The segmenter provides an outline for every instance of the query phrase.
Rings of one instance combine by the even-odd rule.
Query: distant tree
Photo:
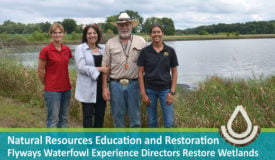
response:
[[[41,31],[41,32],[48,33],[51,26],[51,23],[50,22],[46,22],[44,23],[43,22],[39,23],[39,24]]]
[[[35,31],[41,32],[40,25],[38,24],[27,24],[24,29],[23,33],[26,34],[31,34]]]
[[[271,21],[272,27],[272,33],[275,33],[275,21]]]
[[[78,25],[76,29],[76,33],[82,33],[82,25]]]
[[[106,22],[103,26],[102,24],[104,32],[106,32],[108,30],[112,30],[113,32],[113,33],[117,34],[118,33],[116,27],[111,24],[110,22],[114,22],[117,21],[118,17],[117,15],[112,15],[114,16],[110,16],[106,18]]]
[[[33,33],[34,29],[33,31],[33,27],[30,27],[34,25],[28,24],[27,24],[24,29],[23,34],[29,34]]]
[[[22,34],[24,30],[25,26],[25,24],[20,23],[16,23],[9,20],[7,20],[7,22],[6,20],[0,28],[1,28],[1,33],[4,32],[11,34]]]
[[[100,28],[102,32],[106,32],[104,30],[106,23],[97,23],[97,24]]]
[[[154,17],[149,17],[151,18],[147,18],[144,23],[142,28],[142,32],[145,33],[147,33],[148,34],[150,30],[150,27],[151,29],[152,25],[157,24],[162,25],[162,20],[160,18]]]
[[[167,35],[173,35],[175,34],[175,30],[174,23],[172,19],[166,17],[160,18],[154,17],[150,17],[152,18],[147,18],[143,25],[142,32],[146,33],[150,33],[149,32],[151,28],[154,24],[160,24],[158,25],[162,26],[164,34]]]
[[[207,32],[211,34],[220,33],[233,33],[235,32],[241,34],[268,34],[275,33],[275,21],[259,21],[257,22],[249,22],[243,23],[225,24],[223,23],[206,26],[201,26],[194,28],[184,30],[182,31],[186,34],[199,34],[201,30],[206,30]],[[237,36],[236,33],[235,36]]]
[[[15,33],[20,34],[22,34],[24,30],[25,26],[25,24],[20,23],[16,23],[14,30],[15,30]]]
[[[175,29],[173,20],[171,18],[163,17],[161,21],[162,21],[162,25],[165,35],[174,35],[175,33]]]
[[[2,26],[3,28],[3,32],[6,32],[10,34],[15,34],[16,32],[16,27],[17,27],[16,23],[9,20],[6,21],[5,20]]]
[[[62,22],[62,24],[64,28],[65,32],[68,32],[66,33],[70,34],[74,31],[76,31],[77,27],[76,21],[74,19],[66,18],[68,19],[64,19]]]

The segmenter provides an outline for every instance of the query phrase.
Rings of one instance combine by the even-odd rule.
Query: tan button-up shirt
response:
[[[106,65],[111,67],[110,74],[109,73],[110,78],[115,79],[120,79],[124,78],[129,79],[133,79],[138,78],[138,71],[137,60],[139,56],[140,50],[146,46],[146,42],[143,38],[139,36],[133,35],[131,39],[128,42],[126,52],[129,51],[129,53],[125,53],[129,55],[127,60],[128,68],[124,67],[126,66],[126,56],[124,52],[120,40],[119,36],[114,37],[108,40],[105,46],[105,53],[103,57],[102,64],[102,65]]]

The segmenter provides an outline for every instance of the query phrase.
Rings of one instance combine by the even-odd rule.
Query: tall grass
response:
[[[240,80],[224,79],[214,76],[199,84],[198,90],[192,91],[180,90],[181,94],[178,95],[176,99],[176,121],[177,127],[208,127],[215,128],[220,126],[226,124],[237,105],[243,105],[249,116],[253,124],[257,124],[261,127],[275,127],[275,117],[274,113],[275,107],[275,75],[265,79],[262,78],[258,79]],[[246,126],[245,122],[239,114],[235,121],[233,121],[233,128],[240,130],[244,130]]]
[[[43,96],[44,92],[44,88],[39,79],[37,75],[36,68],[30,67],[26,67],[22,65],[15,62],[15,61],[3,58],[0,58],[0,95],[11,98],[16,99],[22,102],[27,103],[30,105],[38,107],[38,108],[45,107],[44,97]],[[74,98],[72,98],[71,105],[71,110],[70,114],[73,119],[79,119],[80,115],[79,105]],[[75,71],[70,71],[70,74],[72,85],[76,84],[75,83]],[[73,85],[73,90],[74,90],[74,86]],[[73,94],[72,97],[74,96]]]
[[[20,101],[28,103],[31,103],[35,105],[41,106],[43,105],[42,94],[42,87],[37,76],[34,68],[26,67],[20,64],[15,64],[17,63],[13,61],[8,59],[2,58],[0,58],[0,94],[4,96],[20,100]]]
[[[275,75],[264,79],[237,80],[229,79],[224,79],[214,76],[199,84],[198,90],[193,91],[187,90],[178,86],[174,104],[175,108],[175,123],[176,127],[189,128],[209,127],[216,128],[227,123],[227,122],[237,105],[243,105],[247,112],[253,124],[257,124],[261,127],[275,127],[275,117],[274,113],[275,107]],[[13,61],[1,58],[0,59],[0,95],[18,100],[31,106],[34,108],[41,109],[46,106],[43,97],[43,88],[36,73],[36,69],[34,68],[25,67]],[[82,115],[80,103],[74,98],[74,92],[76,77],[76,73],[75,69],[70,69],[70,77],[72,85],[72,93],[70,117],[81,124]],[[109,103],[107,103],[105,118],[104,127],[113,127],[113,122],[110,111]],[[237,130],[244,130],[246,124],[242,118],[239,116],[234,122],[233,128]],[[147,127],[147,120],[146,107],[142,105],[142,126]],[[161,125],[162,123],[161,112],[159,112],[159,119]]]

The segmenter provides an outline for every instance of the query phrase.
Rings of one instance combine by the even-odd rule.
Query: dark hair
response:
[[[85,26],[85,27],[82,34],[82,43],[86,42],[87,44],[87,33],[90,28],[93,28],[96,32],[98,36],[98,38],[96,42],[96,46],[100,48],[98,44],[101,40],[102,36],[102,34],[100,30],[98,25],[96,24],[91,24],[93,25],[89,25]]]
[[[163,33],[163,27],[162,29],[161,25],[157,24],[154,24],[150,29],[149,33],[151,34],[154,27],[156,27],[160,28],[160,29]]]

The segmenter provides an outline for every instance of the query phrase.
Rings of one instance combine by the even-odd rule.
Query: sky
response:
[[[174,22],[176,29],[183,29],[201,26],[202,25],[208,25],[222,23],[230,24],[231,23],[243,23],[253,21],[262,21],[275,20],[275,0],[0,0],[0,24],[7,20],[28,24],[29,23],[52,22],[61,21],[66,18],[71,18],[77,21],[77,24],[88,24],[105,22],[106,17],[119,14],[121,11],[130,10],[138,12],[144,19],[152,17],[156,17],[160,18],[165,17],[171,18]]]

